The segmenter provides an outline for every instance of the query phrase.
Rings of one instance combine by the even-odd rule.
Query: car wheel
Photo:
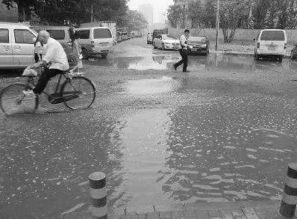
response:
[[[154,49],[158,49],[157,48],[156,46],[154,42],[153,45]]]
[[[84,59],[88,59],[89,57],[89,55],[87,49],[83,48],[82,51],[83,60]]]

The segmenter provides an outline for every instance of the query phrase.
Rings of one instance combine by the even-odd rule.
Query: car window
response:
[[[33,44],[34,42],[35,35],[31,32],[29,30],[21,29],[17,29],[15,30],[14,31],[15,39],[15,43],[22,44]]]
[[[261,40],[266,41],[283,41],[285,40],[285,36],[283,31],[263,31],[261,35]]]
[[[65,30],[47,30],[50,34],[51,37],[57,40],[64,40],[65,38]]]
[[[9,30],[7,29],[0,29],[0,43],[9,43]]]
[[[90,37],[90,30],[79,30],[78,32],[80,40],[81,39],[89,39]]]
[[[112,38],[112,37],[111,33],[109,29],[94,29],[94,38],[97,39],[108,38]],[[127,33],[124,34],[127,35]]]
[[[167,36],[169,35],[162,35],[162,39],[166,40],[167,39],[171,39]]]

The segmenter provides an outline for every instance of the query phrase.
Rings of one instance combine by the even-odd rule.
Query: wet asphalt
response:
[[[179,59],[178,52],[155,50],[142,39],[134,39],[117,45],[108,59],[90,59],[84,63],[84,71],[86,76],[93,80],[97,88],[97,100],[90,110],[71,112],[61,105],[49,105],[44,97],[41,103],[43,111],[35,114],[19,114],[7,117],[0,113],[0,218],[55,218],[68,211],[88,209],[88,175],[96,170],[107,173],[109,209],[117,213],[122,212],[126,209],[139,212],[152,211],[154,206],[161,210],[172,210],[176,204],[199,202],[227,202],[241,200],[278,200],[281,196],[287,164],[296,161],[297,104],[296,97],[297,85],[296,64],[286,59],[282,64],[269,60],[255,62],[251,56],[231,56],[220,54],[211,54],[207,56],[190,56],[190,73],[175,72],[171,65]],[[9,73],[1,75],[0,87],[12,82],[24,80]]]

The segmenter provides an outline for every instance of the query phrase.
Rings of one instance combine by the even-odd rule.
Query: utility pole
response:
[[[217,6],[216,21],[216,42],[215,49],[217,52],[218,48],[218,39],[219,35],[220,23],[220,0],[217,0]]]
[[[92,1],[91,6],[91,22],[94,22],[94,6]]]

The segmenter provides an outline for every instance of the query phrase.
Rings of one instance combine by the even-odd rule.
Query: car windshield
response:
[[[162,39],[165,40],[171,40],[176,39],[167,35],[162,35]]]
[[[283,31],[263,31],[261,36],[261,40],[266,41],[283,41],[285,40],[285,36]]]
[[[111,33],[109,29],[95,29],[94,32],[94,38],[97,39],[108,38],[112,38],[112,37]]]
[[[63,30],[47,30],[50,34],[51,37],[57,40],[61,40],[65,39],[65,31]]]

